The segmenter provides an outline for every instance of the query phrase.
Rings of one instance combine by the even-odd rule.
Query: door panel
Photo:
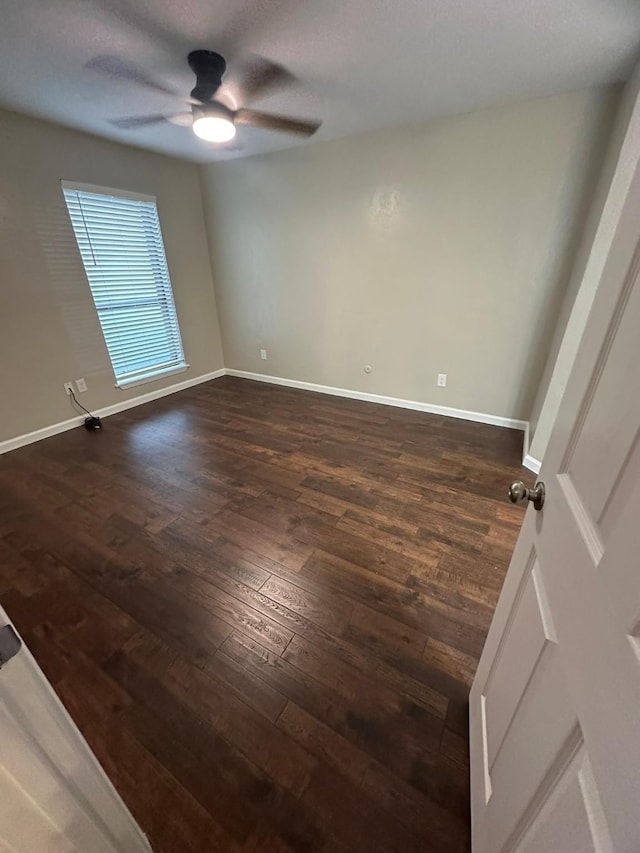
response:
[[[507,842],[522,833],[518,828],[530,818],[529,813],[548,786],[558,764],[563,764],[565,755],[581,737],[576,716],[566,688],[556,643],[548,638],[543,630],[533,576],[530,572],[524,579],[524,592],[510,631],[504,636],[510,653],[501,658],[492,683],[487,684],[487,694],[493,694],[491,706],[488,696],[481,699],[487,746],[485,760],[485,817],[496,850],[514,848]],[[509,675],[518,672],[518,684],[524,683],[507,723],[505,734],[496,755],[491,756],[492,707],[500,708],[502,696],[497,689],[504,684],[504,699],[512,699],[513,685],[509,683]],[[526,619],[537,622],[537,656],[529,655],[531,666],[525,677],[513,665],[514,659],[527,648],[519,643],[530,641],[529,631],[519,629]],[[495,714],[500,727],[504,727],[504,714]],[[510,783],[516,774],[520,783],[516,787]]]
[[[549,787],[549,793],[517,848],[522,853],[549,853],[555,851],[566,853],[613,853],[612,843],[584,745],[580,742],[573,756],[560,770]]]
[[[522,591],[514,605],[513,616],[506,630],[483,692],[486,724],[487,762],[489,773],[493,771],[494,764],[508,728],[513,721],[517,706],[520,702],[544,652],[548,650],[549,643],[554,643],[554,638],[549,636],[543,620],[539,598],[535,581],[536,565],[531,573],[525,575]]]
[[[604,339],[603,344],[575,422],[567,453],[559,469],[559,474],[569,474],[577,493],[581,495],[586,509],[594,523],[601,531],[605,508],[612,499],[617,480],[637,436],[640,423],[640,363],[637,358],[637,337],[640,318],[640,290],[636,285],[640,260],[640,249],[637,248]]]

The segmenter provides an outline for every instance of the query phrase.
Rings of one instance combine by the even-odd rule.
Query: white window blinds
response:
[[[156,204],[153,199],[115,195],[109,190],[89,191],[81,187],[63,182],[63,192],[118,385],[122,387],[151,379],[186,368],[185,360],[160,227]]]

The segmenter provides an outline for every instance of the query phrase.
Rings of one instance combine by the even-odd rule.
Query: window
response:
[[[62,182],[63,192],[118,386],[123,387],[158,378],[188,368],[185,360],[156,205],[155,198]]]

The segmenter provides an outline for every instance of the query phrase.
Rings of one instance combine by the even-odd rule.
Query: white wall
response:
[[[566,283],[576,241],[599,168],[619,94],[616,88],[557,96],[466,115],[204,167],[202,176],[226,367],[517,418],[528,419]],[[448,388],[436,389],[436,374],[448,373]],[[260,361],[259,348],[268,349],[268,361]],[[374,366],[370,376],[362,372],[365,364]]]
[[[170,384],[221,368],[223,362],[197,166],[107,141],[13,113],[0,111],[0,400],[0,442],[71,418],[75,414],[63,389],[63,381],[86,378],[89,390],[80,399],[89,408],[101,408]],[[136,191],[156,196],[168,263],[187,361],[192,365],[188,372],[124,391],[114,388],[114,377],[60,187],[61,179]]]

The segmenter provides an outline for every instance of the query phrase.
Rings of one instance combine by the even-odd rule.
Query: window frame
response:
[[[109,359],[115,380],[115,387],[124,390],[140,385],[157,381],[174,374],[185,372],[190,366],[186,359],[171,277],[169,270],[156,196],[144,194],[137,192],[66,180],[61,180],[60,184],[69,222],[71,226],[82,267],[98,319]],[[173,363],[167,367],[163,367],[162,363],[135,371],[130,371],[128,376],[123,374],[121,378],[118,377],[101,318],[101,310],[98,306],[89,275],[80,246],[65,191],[92,194],[113,199],[154,204],[157,219],[160,242],[165,265],[169,292],[171,299],[182,359],[181,363]],[[85,230],[89,236],[89,231],[85,222]],[[158,304],[162,301],[158,298]]]

